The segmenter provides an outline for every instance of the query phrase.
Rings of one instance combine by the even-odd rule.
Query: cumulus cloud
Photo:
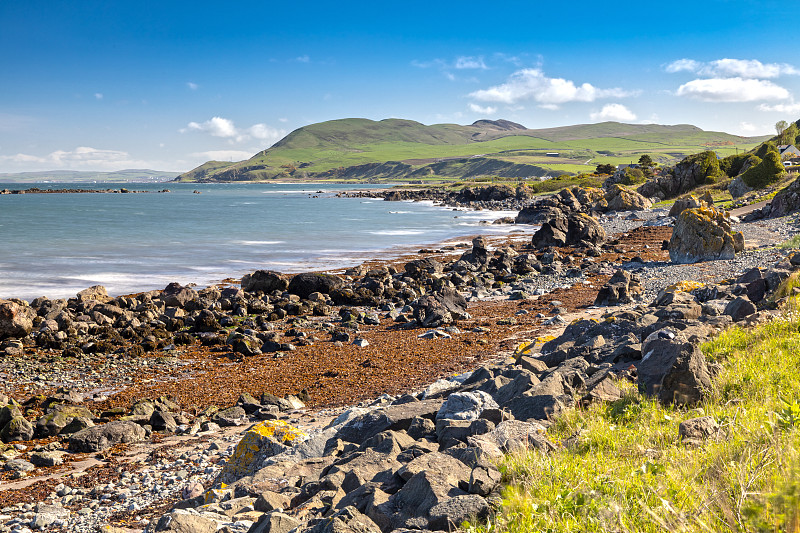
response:
[[[191,82],[187,82],[187,87],[191,90],[196,90],[200,87],[199,86],[197,83]]]
[[[34,165],[51,169],[70,169],[115,170],[125,168],[146,166],[145,162],[134,160],[129,153],[123,151],[99,149],[88,147],[78,147],[73,150],[58,150],[44,156],[39,156],[20,153],[13,155],[0,156],[0,162],[15,163],[21,166],[29,166]]]
[[[512,74],[505,83],[470,93],[470,97],[480,101],[513,104],[526,100],[532,100],[549,108],[569,102],[592,102],[601,98],[630,96],[636,93],[618,88],[600,89],[588,83],[577,85],[572,81],[561,78],[551,78],[546,76],[540,68],[530,68],[520,70]]]
[[[497,107],[487,106],[484,107],[474,103],[469,103],[468,106],[471,111],[478,114],[485,115],[494,115],[497,111]]]
[[[786,75],[800,75],[800,70],[788,63],[766,63],[753,59],[739,59],[725,58],[707,62],[701,62],[684,58],[673,62],[665,66],[666,71],[672,73],[684,71],[694,72],[701,75],[720,78],[733,77],[752,79],[775,78]]]
[[[679,96],[689,97],[710,102],[749,102],[763,100],[785,100],[791,96],[788,90],[767,80],[749,79],[736,77],[732,78],[721,78],[699,79],[693,80],[680,86],[675,94]]]
[[[488,68],[485,63],[483,57],[476,57],[462,56],[457,58],[453,68],[460,69],[486,69]]]
[[[636,120],[636,116],[632,111],[622,104],[615,103],[606,105],[598,112],[594,112],[590,114],[591,120],[602,121],[631,121]]]
[[[98,92],[99,93],[95,93],[94,96],[97,100],[102,100],[104,95],[103,94]]]
[[[304,63],[309,63],[310,61],[310,57],[307,55],[301,55],[303,56],[299,56],[295,59],[297,62]]]
[[[796,103],[792,101],[791,102],[771,105],[762,103],[756,108],[760,111],[769,112],[776,112],[793,115],[800,113],[800,103]]]
[[[273,128],[263,123],[259,123],[243,129],[237,128],[232,120],[222,117],[216,116],[202,123],[194,122],[190,122],[186,127],[179,130],[179,132],[184,133],[192,131],[197,131],[207,133],[213,136],[227,139],[231,142],[241,143],[252,139],[256,139],[260,141],[267,141],[271,144],[275,142],[286,135],[286,130]]]

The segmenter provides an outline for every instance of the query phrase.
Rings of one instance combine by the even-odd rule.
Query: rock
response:
[[[293,517],[281,512],[268,512],[259,519],[248,531],[248,533],[287,533],[293,529],[301,525],[300,521]]]
[[[243,276],[241,283],[242,290],[246,292],[256,292],[271,293],[275,291],[283,292],[288,289],[289,283],[281,273],[269,270],[258,270],[250,274]]]
[[[243,407],[237,405],[217,412],[211,419],[222,427],[239,426],[247,422],[247,413]]]
[[[66,520],[70,515],[70,511],[58,505],[50,505],[43,503],[38,503],[36,507],[36,511],[30,526],[36,529],[45,529],[55,525],[59,521]]]
[[[453,478],[449,476],[447,472],[436,471],[431,469],[425,469],[412,476],[400,490],[392,496],[386,503],[379,506],[379,510],[384,510],[389,516],[393,528],[404,528],[427,529],[429,518],[429,511],[436,506],[451,498],[468,494],[452,482]],[[466,468],[460,461],[450,458],[457,463]]]
[[[651,201],[637,192],[625,188],[618,184],[614,184],[605,194],[605,198],[608,204],[607,211],[641,211],[649,209],[652,207]]]
[[[84,452],[95,452],[104,450],[118,443],[128,443],[139,442],[145,439],[146,433],[145,429],[133,422],[125,421],[113,421],[105,424],[84,429],[71,435],[69,439],[69,448],[71,451]]]
[[[56,451],[42,451],[31,454],[31,463],[37,466],[44,467],[48,467],[61,465],[63,462],[63,457],[66,452]]]
[[[414,310],[414,316],[420,325],[426,328],[436,328],[450,323],[457,319],[465,319],[470,317],[466,311],[467,303],[463,296],[454,289],[446,287],[441,290],[433,294],[424,296],[414,301],[411,305]]]
[[[739,174],[728,186],[728,190],[734,199],[741,197],[750,192],[754,190],[754,189],[746,184]]]
[[[769,204],[762,211],[765,218],[775,218],[784,216],[794,212],[800,210],[800,177],[791,183],[786,187],[778,192]]]
[[[556,448],[545,436],[546,428],[539,423],[514,420],[502,421],[494,430],[486,434],[471,436],[467,439],[469,445],[480,449],[490,457],[498,458],[507,453],[535,448],[541,451],[548,452]]]
[[[701,261],[723,259],[732,259],[736,253],[744,250],[744,236],[739,232],[733,232],[728,215],[710,208],[685,209],[677,219],[669,246],[670,259],[676,263],[695,263]]]
[[[247,357],[250,357],[262,354],[262,341],[256,337],[235,331],[228,336],[226,343],[231,347],[231,349],[235,352]]]
[[[690,441],[699,442],[711,437],[717,436],[720,430],[719,425],[713,417],[707,416],[693,418],[680,423],[679,428],[679,435],[684,442]]]
[[[0,438],[3,442],[24,441],[28,441],[32,439],[34,434],[34,428],[32,424],[22,416],[15,416],[8,421],[0,431]]]
[[[602,306],[610,306],[634,302],[632,301],[641,297],[642,291],[642,285],[639,277],[624,270],[618,269],[605,285],[600,289],[593,305]]]
[[[430,518],[428,528],[432,530],[449,531],[458,530],[463,522],[467,520],[483,520],[487,518],[490,511],[490,507],[484,498],[475,494],[468,494],[447,499],[431,508],[429,512]]]
[[[436,420],[444,419],[459,420],[475,420],[479,418],[484,409],[497,408],[499,407],[490,395],[482,391],[479,390],[471,392],[458,392],[450,394],[436,415]]]
[[[687,197],[676,199],[669,211],[668,216],[677,218],[681,213],[687,209],[694,209],[703,207],[708,208],[714,208],[713,199],[709,196],[699,198],[693,195],[688,195]]]
[[[683,334],[671,329],[661,329],[650,334],[642,344],[643,359],[637,364],[637,372],[639,387],[642,392],[651,396],[656,396],[662,403],[676,403],[682,405],[692,405],[701,400],[705,391],[711,387],[711,379],[704,356],[697,343],[689,342]]]
[[[6,471],[21,473],[25,473],[33,471],[35,469],[34,465],[30,462],[23,459],[16,458],[6,461],[3,467]]]
[[[730,316],[732,320],[736,322],[742,320],[748,316],[756,313],[757,309],[755,305],[745,296],[740,296],[728,303],[725,308],[723,314]]]
[[[168,284],[162,292],[162,298],[166,306],[170,307],[183,308],[191,302],[197,299],[198,295],[196,291],[188,287],[181,286],[179,283],[175,282]]]
[[[407,263],[404,267],[405,272],[412,278],[417,278],[442,273],[443,269],[442,264],[432,258],[422,258]]]
[[[434,418],[442,405],[442,400],[431,399],[390,406],[383,409],[373,410],[356,417],[344,424],[338,431],[338,436],[343,440],[359,444],[381,432],[391,429],[395,431],[406,430],[410,427],[412,421],[417,417]]]
[[[110,301],[112,298],[108,295],[105,287],[100,285],[96,285],[78,292],[76,296],[79,302],[98,301],[96,302],[104,303]]]
[[[33,328],[33,320],[36,316],[36,312],[30,307],[14,301],[0,299],[0,339],[11,337],[16,338],[20,338],[29,334]]]
[[[54,436],[60,434],[65,427],[76,417],[93,419],[93,413],[86,408],[81,406],[56,404],[44,415],[37,420],[35,432],[39,437]]]
[[[561,213],[543,223],[541,227],[532,237],[531,243],[533,247],[541,249],[552,246],[585,245],[599,245],[603,243],[606,237],[604,230],[597,220],[590,216],[583,213],[571,213],[567,215]]]
[[[288,286],[288,292],[298,295],[302,298],[306,298],[313,293],[329,294],[334,290],[343,286],[344,284],[343,280],[337,276],[331,274],[313,273],[302,273],[294,276]]]
[[[239,442],[224,467],[218,479],[225,483],[230,483],[246,475],[251,475],[260,469],[267,460],[305,441],[309,437],[306,433],[281,420],[268,420],[254,425],[248,430]]]
[[[376,523],[366,516],[362,514],[354,507],[348,506],[327,517],[312,527],[305,530],[305,533],[381,533],[381,530]]]
[[[193,533],[215,533],[218,529],[218,524],[215,520],[188,510],[176,510],[161,517],[154,530],[158,532]]]

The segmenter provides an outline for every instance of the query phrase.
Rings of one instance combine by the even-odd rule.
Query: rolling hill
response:
[[[180,173],[157,171],[146,169],[127,169],[113,172],[60,170],[14,173],[0,173],[0,182],[13,183],[32,183],[51,182],[74,183],[111,182],[163,182],[173,180]]]
[[[494,176],[517,178],[589,172],[599,163],[627,163],[646,153],[661,163],[673,162],[689,154],[713,148],[722,155],[752,148],[767,137],[746,138],[719,132],[707,132],[690,125],[625,124],[609,122],[533,130],[507,120],[480,120],[470,125],[446,124],[425,125],[411,120],[387,119],[378,121],[350,118],[313,124],[295,130],[269,148],[244,161],[235,163],[211,161],[179,176],[177,181],[208,181],[315,180],[357,181],[452,180],[467,177]]]

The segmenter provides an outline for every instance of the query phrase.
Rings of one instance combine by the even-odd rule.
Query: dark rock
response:
[[[490,511],[489,505],[483,497],[475,494],[458,496],[445,500],[431,508],[429,512],[430,518],[428,527],[432,530],[438,530],[449,531],[457,530],[463,522],[469,519],[485,520],[488,516]]]
[[[5,424],[0,432],[0,438],[3,442],[24,441],[28,441],[32,439],[34,434],[34,428],[32,424],[22,416],[14,416]]]
[[[251,274],[247,274],[242,278],[241,283],[242,290],[246,292],[256,292],[271,293],[275,291],[282,292],[288,290],[289,282],[285,279],[281,273],[269,270],[257,270]]]
[[[294,276],[288,286],[288,292],[295,294],[305,299],[312,293],[330,294],[334,290],[343,286],[344,282],[340,277],[331,274],[313,273],[302,273]]]
[[[618,269],[605,285],[600,289],[593,305],[602,306],[610,306],[628,303],[641,297],[642,291],[641,281],[639,277],[624,270]]]
[[[723,314],[730,316],[733,321],[740,321],[750,315],[754,314],[757,310],[756,306],[746,297],[740,296],[728,303],[724,309]]]
[[[418,416],[433,419],[441,406],[443,400],[422,400],[424,401],[389,406],[384,409],[371,411],[355,418],[346,423],[338,432],[338,436],[343,440],[360,444],[369,438],[389,429],[396,431],[401,430],[407,430],[410,426],[412,421]]]
[[[684,334],[670,329],[664,329],[652,332],[642,344],[643,359],[637,364],[637,371],[639,387],[642,392],[651,396],[656,396],[661,402],[688,405],[696,403],[703,397],[705,391],[711,387],[711,380],[704,356],[697,343],[689,342]]]

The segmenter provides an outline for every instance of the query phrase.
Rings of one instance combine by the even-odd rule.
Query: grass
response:
[[[720,366],[713,387],[701,405],[691,410],[664,406],[639,394],[629,383],[621,401],[571,411],[559,419],[549,431],[550,438],[566,445],[550,455],[534,452],[507,456],[501,465],[507,485],[501,509],[487,524],[467,527],[475,531],[510,532],[535,531],[558,532],[590,531],[649,532],[663,531],[748,532],[800,531],[800,372],[800,316],[796,300],[787,315],[752,330],[730,329],[702,347],[709,361]],[[683,420],[705,415],[713,417],[721,427],[719,439],[711,439],[696,447],[681,443],[677,428]]]

